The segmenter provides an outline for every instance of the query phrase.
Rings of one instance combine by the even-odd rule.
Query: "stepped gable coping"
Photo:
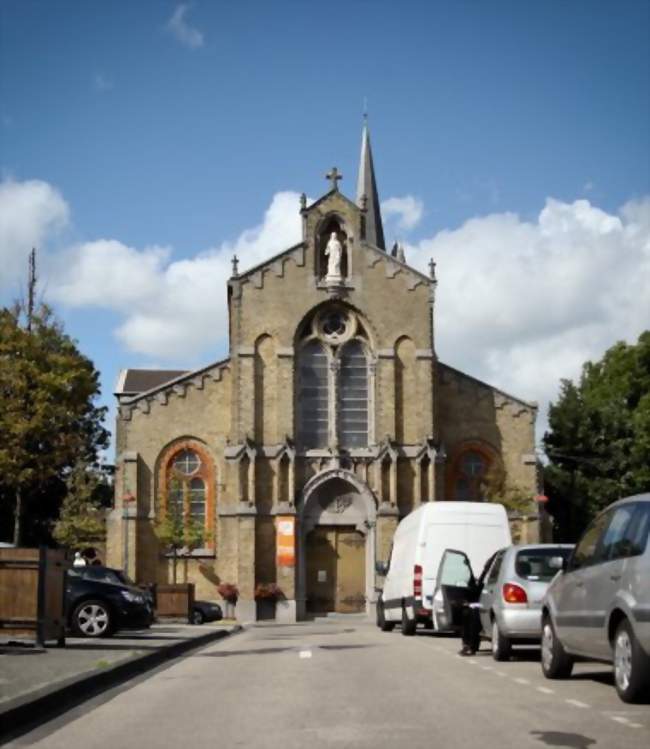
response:
[[[368,248],[375,252],[379,257],[379,259],[384,259],[411,273],[429,285],[434,284],[434,280],[422,272],[390,255],[388,252],[365,240],[361,240],[361,244],[366,248]]]
[[[249,280],[247,277],[265,268],[278,260],[284,256],[300,248],[305,246],[305,243],[302,241],[274,255],[260,263],[240,273],[236,276],[231,276],[229,281],[236,281]]]
[[[209,370],[223,368],[230,363],[230,356],[228,358],[215,362],[195,370],[187,372],[180,376],[165,382],[144,392],[138,394],[131,398],[123,400],[121,405],[127,406],[136,404],[140,400],[154,395],[165,390],[170,389],[177,385],[208,372]]]
[[[438,366],[460,375],[495,392],[508,399],[516,402],[524,406],[529,409],[536,411],[539,409],[539,404],[535,401],[526,401],[479,379],[449,365],[439,361]]]

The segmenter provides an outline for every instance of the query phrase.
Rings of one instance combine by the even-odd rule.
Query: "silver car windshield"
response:
[[[518,552],[516,556],[515,565],[516,574],[521,578],[533,581],[537,581],[548,582],[554,577],[558,570],[549,564],[551,558],[561,556],[566,560],[573,549],[560,547],[556,548],[552,548],[540,549],[526,549]]]

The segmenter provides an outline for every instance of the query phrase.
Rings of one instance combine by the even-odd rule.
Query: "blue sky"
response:
[[[137,2],[0,0],[0,257],[0,303],[16,296],[31,241],[39,245],[44,293],[101,372],[106,403],[121,366],[196,366],[221,356],[226,347],[223,331],[227,256],[238,250],[244,268],[289,243],[297,227],[296,192],[316,197],[328,188],[322,175],[335,163],[345,175],[340,189],[354,197],[363,103],[367,97],[380,197],[387,202],[387,234],[406,242],[408,261],[421,268],[434,253],[441,273],[437,341],[441,359],[527,398],[545,402],[554,395],[559,377],[576,375],[583,358],[596,357],[619,338],[634,339],[650,318],[647,301],[629,299],[650,286],[650,251],[646,247],[650,218],[650,5],[646,2],[331,2],[326,13],[305,2]],[[165,329],[180,313],[186,320],[165,340]]]

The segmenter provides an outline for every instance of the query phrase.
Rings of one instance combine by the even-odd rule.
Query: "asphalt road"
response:
[[[535,649],[522,650],[512,662],[496,664],[487,649],[471,659],[458,657],[459,640],[422,634],[408,639],[398,632],[381,633],[369,622],[355,618],[325,620],[294,625],[261,624],[119,688],[12,742],[8,746],[33,746],[45,749],[138,749],[149,746],[189,749],[247,747],[265,749],[316,749],[320,747],[390,747],[462,749],[569,747],[577,749],[647,749],[650,744],[650,705],[627,706],[618,700],[607,666],[582,663],[570,681],[550,682],[542,677]]]

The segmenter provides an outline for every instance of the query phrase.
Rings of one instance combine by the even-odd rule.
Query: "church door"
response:
[[[365,611],[365,540],[362,534],[352,527],[336,526],[318,526],[307,535],[306,564],[307,610],[313,613],[339,612],[344,613],[356,613]]]

